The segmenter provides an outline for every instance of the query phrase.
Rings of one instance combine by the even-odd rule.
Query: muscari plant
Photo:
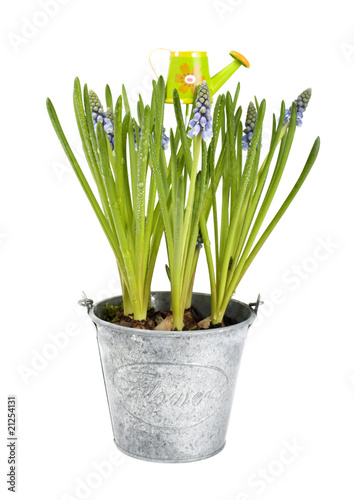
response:
[[[97,198],[72,151],[63,131],[52,102],[47,99],[47,108],[54,128],[69,160],[110,244],[116,260],[121,281],[125,315],[133,314],[136,320],[144,320],[149,306],[151,282],[162,232],[159,228],[160,210],[156,198],[156,189],[153,177],[148,183],[147,177],[149,158],[149,140],[154,126],[150,106],[145,106],[140,100],[138,104],[138,122],[132,117],[126,93],[123,86],[123,95],[119,96],[114,107],[110,87],[106,87],[107,110],[105,112],[96,94],[88,89],[86,84],[82,92],[80,82],[76,79],[74,85],[74,110],[85,155],[98,193]],[[160,153],[164,157],[164,148]]]
[[[242,278],[252,262],[302,186],[318,155],[320,144],[319,138],[316,139],[303,169],[296,183],[276,214],[260,236],[258,236],[282,177],[290,152],[297,126],[301,126],[303,115],[311,96],[310,88],[300,95],[287,111],[282,101],[279,120],[274,115],[270,147],[261,163],[262,143],[262,133],[266,104],[264,100],[259,104],[256,99],[257,110],[252,102],[247,109],[246,126],[243,131],[239,113],[234,114],[230,93],[226,95],[226,120],[228,132],[225,141],[228,146],[227,158],[222,173],[222,199],[221,214],[219,223],[215,196],[212,196],[215,249],[212,257],[206,224],[201,220],[201,231],[203,239],[207,243],[206,250],[211,289],[211,322],[215,325],[222,322],[228,304]],[[267,189],[265,188],[272,161],[278,149],[278,153]],[[246,159],[243,165],[243,150],[247,151]],[[216,183],[212,180],[213,194],[216,190]]]
[[[211,324],[216,325],[222,323],[226,308],[240,281],[251,263],[301,187],[317,157],[320,142],[318,137],[296,184],[270,223],[259,237],[259,232],[272,202],[287,162],[297,126],[302,125],[302,119],[311,95],[310,89],[300,95],[288,110],[282,102],[278,121],[273,115],[272,136],[268,150],[262,161],[262,132],[266,103],[250,103],[243,130],[241,106],[237,106],[240,89],[238,85],[233,99],[229,92],[216,100],[213,111],[207,82],[197,87],[191,115],[187,105],[184,117],[178,92],[174,90],[174,108],[176,124],[167,137],[164,122],[165,99],[166,91],[164,80],[161,76],[153,85],[151,104],[145,106],[140,95],[137,107],[137,119],[133,118],[124,85],[114,107],[111,89],[106,85],[106,112],[95,93],[85,86],[82,92],[79,80],[74,81],[74,110],[86,158],[98,193],[97,198],[72,152],[51,101],[47,99],[47,107],[55,131],[113,250],[121,280],[124,310],[125,315],[133,315],[135,320],[145,320],[150,302],[151,281],[163,233],[166,241],[168,260],[166,267],[171,287],[171,308],[170,325],[165,324],[163,328],[182,330],[184,311],[191,306],[194,281],[200,252],[204,245],[209,274],[211,291]],[[212,250],[207,223],[212,212],[214,249]],[[221,209],[217,205],[217,190],[221,191]],[[272,160],[276,155],[276,160],[270,177]],[[165,153],[170,144],[170,154]]]
[[[211,136],[211,128],[210,97],[207,82],[202,82],[196,95],[193,124],[192,130],[186,134],[179,96],[176,88],[173,96],[177,126],[176,135],[170,130],[171,152],[170,170],[166,170],[163,162],[159,161],[159,145],[150,139],[151,166],[156,183],[164,226],[168,258],[167,272],[171,283],[171,296],[172,326],[178,330],[182,330],[185,309],[190,308],[197,256],[201,244],[198,240],[199,232],[199,224],[205,201],[205,194],[208,182],[207,169],[207,149],[205,140]],[[161,77],[158,82],[159,102],[164,102],[166,89]],[[161,131],[164,105],[156,117],[156,125]],[[181,138],[181,147],[178,152],[178,138]],[[191,139],[195,136],[191,152]],[[201,156],[201,168],[198,167]]]

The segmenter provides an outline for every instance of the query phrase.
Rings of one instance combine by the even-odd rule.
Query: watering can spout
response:
[[[250,65],[247,59],[241,54],[231,50],[230,55],[234,60],[227,66],[211,78],[213,94],[217,92],[222,86],[233,74],[241,65],[247,67],[251,66]]]

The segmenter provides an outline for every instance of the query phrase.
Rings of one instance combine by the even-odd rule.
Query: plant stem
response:
[[[189,104],[186,104],[185,122],[185,128],[187,129],[189,117]]]
[[[195,195],[195,186],[198,166],[202,140],[201,133],[199,133],[194,140],[194,154],[193,159],[192,170],[190,178],[190,182],[187,205],[185,212],[182,244],[183,252],[184,257],[187,251],[188,243],[188,236],[190,232],[190,226]]]
[[[213,324],[217,324],[215,322],[217,318],[217,291],[215,279],[215,273],[212,256],[210,242],[208,235],[207,227],[205,217],[203,213],[200,218],[200,225],[206,256],[209,274],[210,279],[211,295],[211,316]]]

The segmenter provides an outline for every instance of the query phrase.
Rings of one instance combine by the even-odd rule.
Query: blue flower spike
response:
[[[198,235],[197,239],[196,250],[201,250],[199,249],[203,248],[203,242],[204,244],[202,236],[200,229]]]
[[[109,108],[107,108],[105,122],[104,129],[108,136],[112,149],[114,149],[114,116],[112,110]]]
[[[242,131],[246,134],[242,137],[242,149],[247,150],[249,149],[253,135],[254,130],[256,122],[257,115],[257,111],[253,103],[251,101],[248,107],[246,118],[245,127],[246,128]]]
[[[96,131],[97,124],[99,120],[100,121],[108,137],[112,149],[114,149],[114,119],[112,110],[108,107],[106,112],[104,112],[102,105],[97,95],[94,91],[90,90],[89,93],[89,100],[91,108],[93,123]]]
[[[312,93],[312,89],[310,88],[300,94],[296,100],[294,101],[296,105],[297,109],[297,126],[302,126],[303,113],[304,113],[307,107],[311,97]],[[284,122],[284,126],[289,120],[290,122],[291,110],[291,106],[290,108],[286,110],[285,115]]]
[[[207,82],[203,81],[199,87],[197,96],[195,104],[197,106],[193,110],[194,115],[192,120],[189,123],[189,127],[192,129],[188,131],[187,136],[190,138],[197,136],[201,131],[202,137],[205,140],[210,139],[213,135],[211,109],[210,94]]]
[[[164,126],[163,129],[161,142],[161,145],[162,149],[167,150],[169,147],[170,138],[165,134],[166,130]],[[135,150],[137,150],[137,146],[136,133],[134,128],[134,134]],[[142,128],[138,127],[139,131],[139,138],[141,138],[141,129]],[[154,133],[152,133],[152,136],[154,140]]]
[[[166,130],[164,127],[163,130],[161,145],[164,150],[167,150],[169,147],[170,138],[165,134]]]

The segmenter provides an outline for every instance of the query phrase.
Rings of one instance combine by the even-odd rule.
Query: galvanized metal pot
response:
[[[231,301],[226,312],[227,316],[237,320],[237,324],[219,329],[180,332],[150,331],[123,327],[106,322],[102,318],[105,305],[119,305],[122,297],[115,297],[93,305],[89,300],[83,301],[88,307],[90,317],[96,326],[98,343],[112,424],[115,443],[122,452],[133,457],[150,461],[165,462],[185,462],[201,460],[212,456],[223,450],[238,371],[248,328],[256,317],[258,304],[248,305],[235,300]],[[205,316],[210,315],[210,295],[195,293],[192,304]],[[154,292],[152,296],[152,305],[158,310],[169,310],[170,292]]]

